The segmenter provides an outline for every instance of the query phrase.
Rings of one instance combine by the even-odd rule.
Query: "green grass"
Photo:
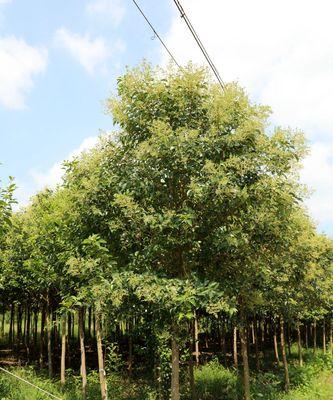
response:
[[[283,390],[283,368],[257,373],[253,373],[251,377],[251,400],[333,400],[333,356],[318,353],[315,357],[310,350],[305,355],[305,364],[302,368],[298,366],[295,353],[290,359],[290,377],[292,384],[291,390],[287,395]],[[242,400],[241,377],[235,369],[226,369],[216,361],[211,362],[195,370],[196,388],[199,400]],[[49,380],[44,373],[37,373],[31,366],[22,368],[13,368],[13,372],[18,375],[65,400],[78,400],[82,398],[80,387],[80,377],[69,372],[65,388],[62,390],[58,381]],[[108,377],[108,390],[109,398],[113,400],[157,400],[156,392],[143,381],[129,381],[118,374],[114,373]],[[0,400],[45,400],[50,398],[35,389],[11,377],[0,371]],[[88,374],[88,400],[98,400],[100,397],[98,376],[96,372]],[[184,394],[182,399],[190,399]]]
[[[42,374],[38,374],[31,368],[15,368],[10,371],[45,390],[59,397],[64,400],[78,400],[82,399],[80,384],[80,377],[69,374],[66,384],[62,391],[59,382],[51,380]],[[144,400],[155,399],[153,391],[147,385],[142,382],[130,382],[116,374],[112,374],[108,379],[108,390],[109,398],[115,400]],[[36,389],[0,371],[0,400],[42,400],[51,399],[47,395],[42,393]],[[98,374],[95,372],[88,375],[88,385],[87,400],[96,400],[100,398],[100,394]]]
[[[254,400],[333,400],[333,357],[329,355],[324,355],[319,352],[315,357],[310,350],[305,355],[305,365],[300,368],[294,354],[291,358],[289,368],[291,384],[291,390],[287,395],[284,391],[284,383],[283,368],[257,373],[253,373],[251,377],[251,398]],[[242,392],[241,377],[238,372],[232,369],[227,369],[222,366],[217,361],[213,361],[195,371],[195,378],[197,391],[199,400],[238,400],[242,399]]]

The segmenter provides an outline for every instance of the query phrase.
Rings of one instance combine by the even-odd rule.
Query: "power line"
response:
[[[184,20],[195,40],[207,61],[213,72],[216,78],[224,91],[225,85],[216,67],[210,57],[208,53],[200,39],[184,10],[179,0],[173,0],[176,5],[179,11],[181,16]]]
[[[140,7],[136,1],[137,0],[132,0],[132,1],[135,5],[139,11],[150,27],[154,34],[159,40],[176,65],[180,68],[180,66],[171,52],[168,48],[163,40],[157,32],[153,26],[150,22],[148,18]]]
[[[61,398],[56,396],[49,392],[39,387],[23,378],[18,376],[11,372],[1,367],[0,366],[0,370],[6,373],[23,382],[31,386],[40,391],[48,396],[57,400],[62,400]]]

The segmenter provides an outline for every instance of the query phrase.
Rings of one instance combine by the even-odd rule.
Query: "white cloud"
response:
[[[81,35],[72,32],[64,28],[56,30],[55,37],[55,42],[67,50],[74,59],[78,60],[88,73],[92,74],[98,72],[106,74],[108,70],[107,65],[107,60],[116,53],[120,53],[124,51],[126,46],[124,42],[120,39],[115,40],[110,47],[102,37],[92,38],[87,34]]]
[[[36,169],[31,169],[29,172],[30,179],[24,182],[20,181],[16,181],[17,188],[15,192],[15,197],[18,203],[15,209],[28,205],[30,198],[39,191],[47,187],[53,189],[59,184],[61,184],[64,173],[63,165],[63,161],[55,162],[48,170],[44,171]],[[83,152],[91,149],[97,144],[99,140],[97,136],[92,136],[83,140],[79,147],[70,152],[66,158],[67,161],[70,161]]]
[[[318,142],[311,145],[311,153],[304,161],[301,176],[302,181],[308,185],[310,189],[315,189],[315,191],[308,201],[307,201],[311,214],[317,222],[321,222],[321,227],[328,228],[333,231],[333,204],[333,144],[329,145]]]
[[[54,188],[61,183],[64,173],[63,164],[63,160],[52,165],[49,170],[45,171],[41,171],[34,169],[31,170],[30,173],[34,181],[37,190],[47,187]],[[65,159],[69,161],[72,160],[81,153],[91,149],[97,144],[98,140],[98,136],[93,136],[85,139],[78,148],[72,151]]]
[[[88,73],[93,74],[98,69],[105,70],[105,62],[111,56],[111,51],[106,44],[103,38],[98,37],[94,39],[89,37],[89,35],[82,36],[71,32],[64,28],[62,28],[56,31],[55,37],[56,43],[57,43],[67,49],[72,56],[79,61],[81,65],[85,68]]]
[[[28,45],[24,40],[15,38],[14,36],[0,38],[0,104],[8,108],[18,109],[24,107],[26,97],[34,85],[33,78],[35,75],[39,74],[45,70],[47,62],[47,53],[45,49],[38,48]]]
[[[105,18],[105,17],[110,18],[114,26],[119,25],[121,21],[122,21],[126,11],[123,0],[92,0],[87,4],[86,9],[87,13],[92,16],[97,16]]]
[[[333,199],[333,114],[332,110],[333,98],[333,33],[331,25],[331,16],[333,12],[333,3],[329,0],[321,0],[318,4],[310,0],[277,1],[251,0],[235,0],[226,2],[219,0],[183,0],[182,4],[196,30],[225,81],[238,80],[248,91],[255,100],[271,106],[274,112],[272,120],[276,124],[301,128],[313,144],[312,154],[305,162],[303,177],[316,192],[310,199],[309,204],[312,214],[324,226],[330,218],[331,224],[330,229],[333,233]],[[178,61],[183,64],[189,60],[202,64],[206,63],[203,57],[175,7],[169,31],[166,36],[166,42]],[[163,52],[162,61],[165,62],[167,58]]]
[[[238,80],[259,100],[272,106],[275,113],[275,119],[283,124],[297,126],[306,129],[312,135],[319,130],[328,136],[333,129],[333,113],[329,112],[333,97],[333,33],[331,27],[331,16],[333,12],[333,3],[329,0],[322,0],[317,4],[310,0],[276,0],[267,2],[263,0],[235,0],[231,2],[192,0],[183,0],[183,5],[213,60],[216,64],[224,81]],[[182,63],[190,59],[204,64],[203,58],[179,14],[175,12],[167,38],[167,44]]]
[[[8,4],[12,2],[12,0],[0,0],[0,5],[7,4]]]
[[[102,37],[92,38],[88,35],[81,36],[64,28],[56,30],[55,37],[55,42],[60,46],[66,49],[74,59],[76,59],[85,69],[90,75],[97,71],[103,73],[107,72],[106,61],[116,53],[124,51],[125,46],[123,42],[119,39],[114,42],[112,46],[108,46]]]

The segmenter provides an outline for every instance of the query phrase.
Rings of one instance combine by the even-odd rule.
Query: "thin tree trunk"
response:
[[[33,351],[35,357],[36,355],[37,344],[38,326],[38,312],[37,308],[34,309],[33,326]]]
[[[317,348],[317,324],[316,319],[313,324],[313,342],[314,350],[313,348],[314,354],[316,354]]]
[[[277,337],[276,326],[274,323],[274,333],[273,335],[274,349],[275,360],[278,367],[280,364],[278,348],[278,342]]]
[[[333,354],[333,330],[332,321],[330,318],[330,353]]]
[[[27,306],[26,309],[26,320],[25,339],[25,343],[27,354],[28,361],[30,358],[30,333],[31,315],[31,311],[29,306]]]
[[[242,354],[243,368],[243,380],[244,396],[244,400],[250,400],[250,375],[248,357],[248,336],[244,318],[242,318],[242,322],[239,330],[240,334],[241,350]]]
[[[3,305],[2,319],[1,332],[1,336],[4,337],[5,333],[5,322],[6,310],[4,306]]]
[[[306,322],[305,327],[305,344],[307,350],[309,346],[309,340],[308,329],[308,325]]]
[[[48,370],[49,378],[52,378],[53,374],[53,370],[52,349],[52,331],[50,315],[51,315],[50,305],[49,298],[49,294],[47,297],[47,302],[46,319],[45,324],[46,322],[47,336],[47,348]]]
[[[255,323],[255,319],[251,324],[251,332],[252,340],[252,344],[255,345],[255,340],[256,342],[255,335],[255,331],[254,333],[255,328],[254,327]]]
[[[237,328],[238,327],[234,326],[233,333],[233,352],[234,366],[237,370],[238,368],[238,359],[237,342]]]
[[[285,390],[286,392],[289,391],[290,386],[289,375],[288,364],[286,354],[285,342],[284,329],[284,321],[282,317],[281,316],[280,323],[280,337],[281,349],[283,364],[284,368],[285,382]]]
[[[42,309],[41,321],[41,325],[40,344],[40,354],[39,363],[41,368],[45,367],[44,366],[44,357],[45,331],[46,310],[44,303]]]
[[[20,305],[19,304],[17,311],[17,342],[20,344],[22,336],[22,314],[23,314],[22,310],[22,306]]]
[[[101,398],[102,400],[106,400],[107,399],[107,395],[106,376],[104,365],[104,361],[102,343],[102,336],[101,323],[100,318],[101,318],[100,314],[96,311],[96,318],[95,316],[96,324],[96,330],[97,350],[98,356],[99,376],[100,380]]]
[[[88,309],[88,335],[90,339],[92,335],[91,329],[92,321],[92,309],[90,306]]]
[[[66,315],[63,315],[61,319],[61,368],[60,377],[61,385],[64,386],[66,378],[65,373],[66,375],[66,344],[67,340],[66,335]]]
[[[173,336],[172,341],[172,365],[171,386],[171,400],[180,400],[180,393],[179,372],[179,347],[177,342],[175,338]]]
[[[10,311],[10,319],[9,336],[9,340],[11,344],[13,343],[14,333],[13,334],[14,320],[14,306],[15,305],[11,304]]]
[[[222,363],[223,362],[226,367],[227,364],[226,345],[226,337],[225,339],[226,332],[225,323],[223,320],[221,323],[220,341],[221,350],[223,359]]]
[[[252,324],[252,340],[255,347],[255,354],[256,368],[258,372],[260,370],[260,366],[259,351],[258,345],[257,326],[257,322],[255,318]]]
[[[323,353],[326,354],[326,328],[325,319],[323,322]]]
[[[82,388],[82,395],[83,399],[86,399],[87,383],[86,361],[85,347],[84,328],[83,320],[84,316],[83,308],[80,308],[78,317],[79,323],[79,339],[80,343],[81,359],[81,366]]]
[[[195,356],[196,366],[198,366],[200,362],[200,358],[199,341],[199,337],[198,330],[199,332],[198,325],[198,320],[197,315],[195,312],[194,323],[194,338],[195,352]]]
[[[302,368],[303,364],[302,345],[301,334],[300,327],[300,323],[298,321],[297,326],[297,338],[298,348],[299,364]]]

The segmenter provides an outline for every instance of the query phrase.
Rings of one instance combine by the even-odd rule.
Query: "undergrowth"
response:
[[[303,367],[299,367],[295,355],[290,358],[290,379],[292,383],[291,391],[287,394],[283,392],[283,369],[279,368],[253,373],[251,377],[251,400],[333,400],[333,356],[320,353],[315,356],[310,351],[305,354],[305,363]],[[198,396],[198,400],[242,400],[242,392],[241,377],[235,369],[228,369],[222,366],[216,359],[195,370],[196,391]],[[30,382],[65,400],[81,400],[80,377],[68,370],[66,385],[62,390],[58,381],[49,380],[44,373],[38,373],[31,367],[13,368],[14,373],[26,379]],[[108,377],[108,395],[111,400],[157,400],[157,394],[153,387],[140,380],[130,381],[117,373],[111,373]],[[0,400],[45,400],[50,398],[24,383],[0,371]],[[100,398],[98,373],[93,372],[88,375],[88,387],[87,400],[96,400]],[[184,393],[182,399],[189,399],[190,397]]]

